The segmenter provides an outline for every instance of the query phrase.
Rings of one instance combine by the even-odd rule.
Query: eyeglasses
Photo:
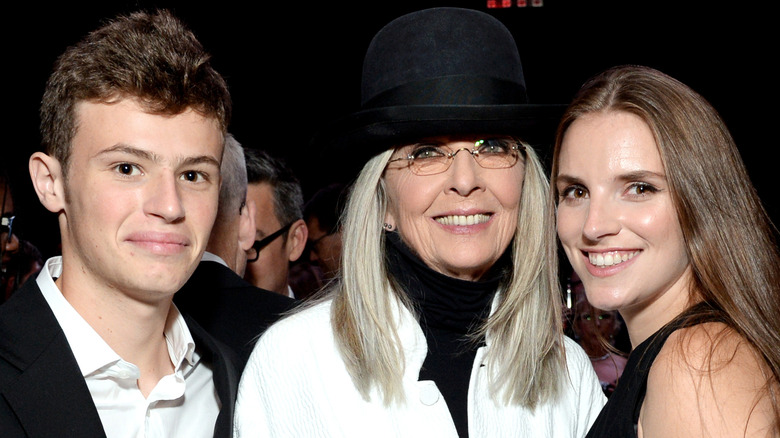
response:
[[[450,152],[442,144],[428,143],[419,143],[409,146],[410,152],[405,156],[390,160],[387,164],[405,160],[408,167],[415,174],[424,176],[438,174],[446,171],[451,165],[456,155],[461,151],[468,151],[481,167],[487,169],[494,169],[509,168],[515,165],[519,159],[520,154],[525,152],[527,145],[514,138],[489,138],[489,139],[475,141],[473,149],[463,148]]]
[[[316,239],[309,239],[306,244],[305,250],[309,253],[313,252],[319,254],[319,252],[318,247],[320,242],[327,237],[332,235],[335,233],[329,233],[323,234],[323,235]]]
[[[247,258],[247,262],[255,262],[259,258],[259,254],[261,250],[267,246],[280,236],[287,232],[290,228],[294,221],[289,223],[280,229],[273,233],[267,236],[260,240],[256,240],[253,245],[251,249],[254,253],[254,255]]]

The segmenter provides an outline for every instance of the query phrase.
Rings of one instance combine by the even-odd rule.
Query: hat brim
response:
[[[567,105],[560,104],[519,104],[515,105],[421,105],[384,107],[359,111],[328,125],[313,137],[311,146],[320,152],[325,160],[337,159],[342,165],[362,167],[370,158],[390,148],[410,143],[426,137],[445,135],[468,135],[473,134],[510,135],[515,136],[539,148],[546,148],[553,143],[556,128]]]

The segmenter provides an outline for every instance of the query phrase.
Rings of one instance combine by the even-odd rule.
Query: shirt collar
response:
[[[212,261],[217,262],[227,267],[228,266],[226,262],[222,258],[215,254],[205,251],[201,259],[201,261]]]
[[[37,284],[63,331],[69,344],[83,376],[87,376],[97,371],[124,361],[87,322],[64,297],[54,281],[62,272],[62,256],[49,258],[36,279]],[[200,358],[195,351],[195,343],[183,317],[177,308],[172,303],[166,322],[164,333],[167,342],[169,354],[177,372],[184,367],[195,365]]]
[[[199,361],[200,357],[195,350],[195,343],[193,338],[182,315],[173,303],[166,321],[165,334],[169,353],[176,370],[180,371],[184,365],[194,365]],[[187,363],[183,363],[186,359]]]

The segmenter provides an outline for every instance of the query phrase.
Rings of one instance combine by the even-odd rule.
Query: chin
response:
[[[444,274],[453,277],[473,281],[477,280],[489,270],[492,265],[484,265],[482,264],[466,265],[461,264],[457,266],[450,265],[446,267]]]
[[[587,299],[593,307],[606,311],[619,310],[625,306],[623,296],[618,292],[613,290],[609,291],[601,291],[596,289],[586,293]]]
[[[185,272],[182,268],[175,270],[168,270],[150,271],[141,275],[143,275],[143,285],[147,287],[147,290],[158,291],[161,293],[174,293],[180,289],[186,282],[194,271],[194,267],[193,267]]]

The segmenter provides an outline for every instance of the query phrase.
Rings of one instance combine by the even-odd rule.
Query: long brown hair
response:
[[[594,77],[583,86],[564,115],[558,129],[552,168],[551,196],[553,201],[558,198],[555,182],[563,134],[574,121],[590,112],[623,111],[639,116],[653,132],[665,170],[674,206],[678,216],[693,274],[691,303],[701,300],[710,304],[688,314],[692,320],[721,320],[746,339],[771,370],[765,386],[774,405],[776,430],[780,424],[780,410],[778,388],[780,378],[780,263],[776,237],[777,233],[751,182],[738,150],[725,124],[717,112],[703,97],[681,82],[657,70],[640,66],[619,66],[606,71]]]

